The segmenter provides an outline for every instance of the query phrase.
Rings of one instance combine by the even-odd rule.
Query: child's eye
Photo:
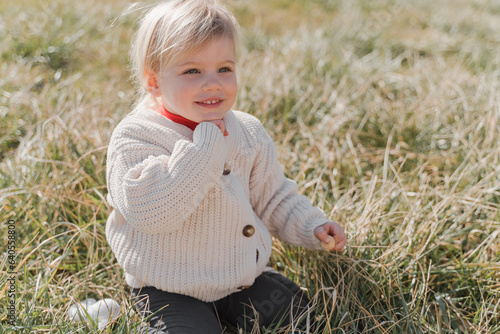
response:
[[[200,73],[199,70],[195,69],[190,69],[186,71],[185,70],[184,74],[195,74]]]
[[[231,68],[227,67],[222,67],[224,68],[219,69],[219,72],[223,72],[221,73],[227,72],[231,72]]]

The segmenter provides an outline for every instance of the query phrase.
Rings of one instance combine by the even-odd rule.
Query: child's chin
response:
[[[227,111],[222,113],[220,112],[216,113],[212,113],[205,115],[204,114],[203,121],[210,121],[221,120],[223,118]]]

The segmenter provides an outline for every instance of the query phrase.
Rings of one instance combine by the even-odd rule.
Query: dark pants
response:
[[[167,292],[151,287],[144,287],[140,289],[132,289],[132,298],[136,308],[144,318],[153,314],[149,319],[150,327],[161,329],[169,334],[201,334],[218,334],[222,332],[221,321],[250,332],[256,322],[266,328],[277,328],[291,325],[292,321],[299,328],[305,328],[309,301],[306,295],[295,283],[279,273],[271,272],[265,272],[257,278],[252,286],[214,302],[204,302],[188,296]]]

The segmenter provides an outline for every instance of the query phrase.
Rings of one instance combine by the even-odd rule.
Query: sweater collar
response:
[[[163,106],[162,105],[161,114],[174,122],[184,125],[191,129],[193,132],[199,123],[195,122],[184,117],[170,112]]]

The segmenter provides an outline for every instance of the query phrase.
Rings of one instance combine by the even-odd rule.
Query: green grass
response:
[[[429,1],[333,1],[234,0],[229,3],[242,24],[243,40],[239,66],[239,93],[235,108],[257,115],[275,140],[284,171],[315,204],[344,226],[350,241],[344,254],[338,255],[300,249],[275,241],[272,265],[308,290],[318,307],[315,322],[323,325],[323,333],[500,333],[500,53],[500,6],[492,0]],[[132,310],[123,274],[105,240],[104,228],[109,211],[105,175],[106,149],[112,130],[129,111],[135,94],[129,77],[127,53],[136,17],[122,17],[111,24],[127,7],[120,1],[23,0],[0,4],[0,159],[1,249],[7,244],[7,219],[16,221],[17,255],[16,305],[19,329],[8,325],[6,296],[8,263],[6,255],[0,259],[0,332],[41,333],[99,332],[69,323],[65,316],[73,299],[112,298],[120,302],[124,315],[113,333],[133,333],[140,319]]]

